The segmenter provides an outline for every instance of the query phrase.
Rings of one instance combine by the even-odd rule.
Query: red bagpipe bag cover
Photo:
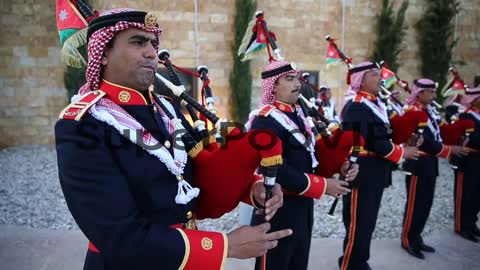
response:
[[[357,146],[364,147],[364,139],[358,132],[350,131],[346,131],[338,128],[333,131],[331,136],[327,138],[318,138],[315,147],[315,155],[319,163],[319,164],[315,170],[315,174],[324,177],[331,177],[336,173],[340,172],[342,164],[347,160],[349,154],[351,153],[353,146]]]
[[[473,132],[475,125],[474,121],[470,119],[460,119],[455,122],[451,124],[444,124],[440,126],[440,131],[442,139],[443,139],[443,143],[447,145],[457,145],[459,142],[460,138],[468,132]]]
[[[428,114],[422,110],[415,110],[408,110],[402,115],[396,115],[390,118],[392,133],[392,140],[395,144],[399,144],[406,143],[412,134],[416,131],[418,127],[423,127],[424,129],[427,125],[428,119]]]
[[[195,183],[200,189],[196,214],[197,219],[210,218],[217,218],[234,209],[240,201],[250,197],[250,192],[252,184],[262,178],[254,173],[259,166],[267,166],[278,165],[282,163],[282,145],[280,140],[276,135],[271,132],[263,130],[257,130],[244,132],[238,128],[232,128],[225,137],[225,144],[220,147],[212,147],[209,144],[206,149],[201,149],[193,156],[193,171]]]

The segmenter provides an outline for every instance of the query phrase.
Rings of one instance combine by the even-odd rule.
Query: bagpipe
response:
[[[308,122],[316,137],[315,150],[315,157],[319,160],[319,164],[315,169],[315,174],[330,178],[335,174],[341,172],[342,165],[348,160],[349,164],[347,172],[356,164],[356,160],[363,148],[365,143],[361,135],[352,131],[347,131],[340,128],[338,124],[327,119],[324,115],[320,104],[316,104],[315,100],[309,100],[300,94],[298,102]],[[351,58],[346,57],[344,53],[339,50],[333,38],[326,36],[326,40],[328,41],[330,46],[348,67],[352,67]],[[322,91],[308,81],[309,73],[303,73],[300,79],[305,85],[316,92],[320,93]],[[333,202],[327,214],[334,217],[335,208],[338,203],[338,197]],[[339,177],[341,180],[343,177]]]
[[[445,107],[445,121],[442,121],[440,125],[440,133],[444,143],[448,145],[455,145],[466,146],[469,140],[470,135],[472,134],[475,128],[475,124],[473,120],[469,119],[461,119],[457,116],[461,111],[462,105],[460,104],[461,98],[469,88],[468,86],[461,77],[458,71],[454,68],[450,66],[449,70],[451,77],[449,81],[444,86],[441,91],[442,96],[446,98],[443,104]],[[450,165],[455,169],[461,167],[463,158],[455,156],[450,156]]]
[[[362,149],[358,146],[354,146],[356,147],[353,147],[352,152],[349,157],[348,160],[349,160],[349,164],[347,169],[347,173],[357,162],[357,159]],[[336,198],[335,199],[327,213],[328,216],[333,217],[335,216],[335,210],[339,200],[340,199]],[[342,175],[339,179],[339,180],[343,180],[345,179]]]
[[[210,86],[205,93],[207,107],[203,106],[188,95],[175,70],[176,66],[171,61],[168,51],[161,50],[159,54],[160,63],[166,67],[172,82],[158,73],[154,75],[176,96],[183,100],[196,128],[195,134],[190,134],[187,129],[181,135],[188,153],[193,162],[193,171],[197,186],[201,189],[199,200],[199,205],[209,205],[213,207],[201,207],[197,213],[197,218],[217,218],[234,209],[238,201],[246,198],[250,194],[245,194],[246,190],[250,191],[250,187],[254,181],[261,179],[255,172],[259,166],[263,176],[264,184],[267,192],[266,201],[272,196],[271,191],[275,183],[277,167],[282,163],[282,146],[280,140],[273,133],[265,131],[253,131],[245,132],[240,125],[217,118]],[[191,74],[201,79],[204,83],[203,90],[207,89],[209,80],[207,76],[208,70],[207,66],[199,66],[197,75]],[[208,132],[194,111],[194,109],[214,125],[213,131]],[[217,137],[223,129],[222,140],[210,140],[213,132]]]
[[[331,125],[331,122],[336,122],[335,119],[329,119],[325,114],[324,107],[328,105],[326,102],[325,91],[327,91],[327,87],[323,87],[319,88],[313,84],[309,81],[310,75],[308,72],[303,72],[299,78],[301,82],[303,82],[310,90],[306,95],[311,97],[307,98],[302,94],[302,99],[310,102],[309,108],[317,110],[319,114],[315,113],[317,120],[328,126]],[[315,97],[316,94],[310,94],[315,92],[320,94],[320,100]]]
[[[409,108],[405,108],[406,112],[402,115],[391,115],[390,119],[393,131],[392,138],[393,142],[398,144],[407,142],[413,133],[417,135],[417,141],[422,135],[424,130],[428,124],[429,116],[427,112],[420,110],[412,110]],[[431,112],[430,116],[439,126],[442,139],[444,144],[449,145],[462,145],[473,131],[474,126],[474,122],[470,120],[456,118],[454,121],[445,121],[437,109],[443,109],[443,106],[432,100],[432,104],[427,106]],[[397,80],[397,84],[404,89],[407,93],[411,93],[409,86],[407,81],[401,79],[395,74]],[[453,76],[454,80],[460,83],[461,87],[467,87],[454,68],[449,69]],[[450,89],[455,84],[451,82],[445,87]],[[456,163],[455,158],[450,161]],[[458,90],[454,95],[459,95]],[[453,163],[452,166],[457,167]]]
[[[428,114],[426,112],[418,110],[411,110],[400,102],[399,100],[394,100],[404,108],[405,112],[402,114],[393,113],[389,115],[391,125],[392,129],[392,141],[396,144],[400,144],[407,143],[413,134],[415,134],[417,138],[416,141],[420,140],[423,135],[424,129],[427,127],[429,118]],[[402,88],[405,92],[410,93],[411,91],[408,82],[399,78],[396,74],[391,71],[389,71],[395,75],[396,84]],[[388,68],[382,65],[382,69],[386,69]],[[390,97],[394,97],[391,94]]]
[[[441,95],[446,98],[443,104],[445,108],[445,119],[441,118],[442,119],[439,124],[440,128],[440,133],[444,143],[448,145],[464,145],[474,128],[474,122],[471,120],[457,118],[460,111],[461,104],[460,103],[461,96],[465,94],[469,87],[468,86],[461,77],[458,71],[454,68],[450,66],[449,70],[451,77],[442,89],[441,91]]]
[[[468,86],[461,77],[458,71],[454,67],[450,67],[449,72],[451,75],[449,80],[442,89],[441,94],[445,99],[443,105],[445,108],[445,120],[449,123],[456,121],[461,107],[461,98],[469,88]]]
[[[314,172],[317,175],[325,177],[331,177],[335,174],[341,172],[341,167],[345,162],[352,151],[353,145],[363,146],[363,138],[354,132],[341,130],[338,124],[330,120],[323,114],[319,105],[309,100],[301,94],[297,102],[315,136],[315,158],[320,161]],[[322,92],[317,87],[308,81],[309,73],[303,73],[299,79],[309,88],[316,92]],[[342,52],[338,52],[343,56],[344,60],[347,64],[351,64],[351,59],[347,58]],[[333,39],[327,36],[327,40],[329,40],[333,46],[338,49]]]
[[[319,110],[317,106],[308,100],[302,95],[300,94],[298,102],[303,113],[306,117],[307,121],[315,135],[316,142],[315,145],[315,157],[321,161],[315,170],[315,174],[325,177],[331,177],[336,173],[340,172],[342,164],[344,163],[352,150],[353,145],[363,145],[363,138],[357,134],[357,136],[352,132],[342,130],[339,125],[327,119]],[[307,86],[311,87],[316,91],[313,85],[307,82]],[[308,81],[304,78],[302,78],[304,82]]]
[[[298,104],[302,111],[306,119],[309,126],[314,134],[316,142],[315,151],[315,157],[320,160],[320,165],[315,169],[315,174],[330,177],[341,170],[341,165],[346,161],[348,156],[352,149],[352,143],[354,139],[360,137],[346,132],[342,131],[333,123],[323,115],[318,105],[304,97],[303,95],[299,95]],[[275,60],[270,52],[272,49],[279,60],[283,59],[279,47],[276,43],[276,37],[267,28],[263,12],[257,10],[255,23],[252,29],[252,34],[250,38],[247,43],[239,49],[239,55],[245,54],[254,42],[259,43],[263,43],[266,45],[270,63]],[[317,88],[309,83],[305,77],[298,78],[313,89]]]

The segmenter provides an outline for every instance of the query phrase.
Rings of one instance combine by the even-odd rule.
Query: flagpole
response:
[[[194,40],[195,58],[195,65],[198,66],[199,66],[199,50],[198,31],[198,0],[194,0]]]
[[[342,0],[342,26],[341,43],[341,50],[344,51],[345,31],[345,11],[346,13],[345,6],[345,1],[347,0]]]
[[[344,2],[347,0],[342,0],[342,23],[341,28],[342,26],[341,35],[341,51],[344,51],[345,37],[345,15],[346,11],[345,7],[346,3]],[[340,108],[341,104],[343,107],[342,92],[342,73],[341,69],[337,69],[339,81],[338,96],[337,94],[336,104],[337,108]]]
[[[195,60],[195,66],[198,67],[199,65],[199,47],[198,28],[198,0],[194,0],[194,40]],[[200,86],[199,80],[197,77],[197,85]],[[198,91],[199,87],[197,87],[196,91]]]
[[[454,39],[453,39],[454,41],[457,40],[458,25],[459,15],[460,10],[458,11],[457,11],[455,15],[454,28]],[[453,51],[454,55],[455,54],[457,46],[454,46]],[[461,4],[461,1],[459,0],[459,4]]]

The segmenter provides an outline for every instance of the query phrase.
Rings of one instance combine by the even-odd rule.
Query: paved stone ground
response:
[[[86,240],[80,231],[72,230],[68,231],[63,230],[34,229],[21,226],[10,226],[0,225],[0,269],[11,270],[29,270],[33,269],[44,270],[78,270],[82,269],[87,244]],[[465,240],[456,235],[451,231],[437,231],[425,238],[425,242],[434,246],[438,251],[433,254],[426,254],[426,260],[419,260],[410,256],[400,248],[400,242],[396,240],[373,240],[372,245],[370,264],[374,270],[422,270],[426,269],[447,270],[471,270],[480,269],[480,243],[473,243]],[[341,251],[341,239],[313,239],[312,244],[309,270],[323,270],[338,269],[336,261]],[[229,259],[226,266],[226,270],[253,269],[253,261]]]

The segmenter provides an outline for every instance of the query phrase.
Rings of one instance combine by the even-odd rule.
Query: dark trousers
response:
[[[290,228],[294,231],[292,235],[279,240],[278,244],[275,248],[268,250],[267,255],[256,259],[255,270],[307,270],[309,257],[312,231],[313,221],[313,199],[297,197],[284,197],[284,198],[284,205],[276,214],[274,218],[270,221],[271,225],[271,231],[275,231]],[[263,223],[264,221],[262,216],[253,214],[252,219],[252,225],[257,225]]]
[[[478,218],[477,216],[480,210],[480,199],[479,195],[480,189],[480,174],[476,171],[469,169],[463,171],[455,170],[454,205],[455,205],[454,212],[454,228],[455,232],[462,232],[460,231],[470,232],[475,228]]]
[[[427,221],[432,206],[435,188],[436,176],[423,176],[407,175],[406,178],[407,200],[405,207],[402,235],[402,246],[406,248],[419,245],[422,241],[421,234]]]
[[[373,186],[366,188],[353,188],[351,193],[343,197],[343,221],[346,232],[346,236],[344,240],[343,247],[344,254],[340,259],[342,270],[359,270],[368,268],[368,260],[370,256],[370,245],[373,232],[375,228],[384,188],[380,186]]]
[[[278,270],[307,270],[308,266],[309,253],[310,249],[311,237],[296,237],[292,236],[279,240],[279,244],[274,248],[268,251],[266,256],[256,259],[255,266],[255,270]]]

